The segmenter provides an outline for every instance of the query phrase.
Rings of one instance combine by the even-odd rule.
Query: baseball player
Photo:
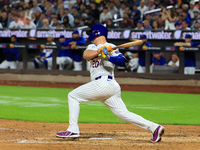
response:
[[[42,51],[44,52],[39,55],[41,56],[36,56],[36,58],[34,60],[34,64],[36,69],[39,69],[40,65],[44,64],[47,69],[50,70],[52,69],[52,55],[53,49],[45,49]],[[47,41],[47,45],[56,45],[56,43],[52,40],[54,40],[53,35],[50,34],[47,39],[48,43]]]
[[[72,57],[72,51],[69,49],[59,49],[58,52],[57,63],[59,66],[59,70],[64,70],[65,65],[69,65],[68,66],[72,65],[73,60],[72,59],[73,55]],[[65,36],[63,35],[61,35],[59,39],[59,44],[61,45],[65,40],[66,42]]]
[[[137,73],[145,73],[146,69],[145,64],[145,52],[144,51],[140,51],[138,52],[139,58],[139,62],[138,60],[139,65],[137,71]],[[148,40],[146,35],[145,34],[141,34],[143,35],[140,35],[140,39],[144,42],[143,45],[148,46],[152,46],[150,42]],[[153,65],[152,56],[152,52],[149,54],[151,55],[150,58],[151,56],[150,61],[150,73],[154,72],[153,71]]]
[[[85,45],[86,42],[85,38],[79,35],[79,31],[78,30],[74,30],[72,34],[72,38],[68,40],[64,41],[66,42],[61,43],[62,46],[66,46],[69,45],[71,47],[73,56],[74,67],[74,71],[81,71],[82,69],[82,50],[76,50],[76,46],[79,45]]]
[[[195,74],[196,62],[195,56],[195,52],[185,52],[185,61],[184,74]],[[198,46],[200,43],[198,42],[192,42],[192,35],[190,34],[186,34],[185,36],[185,40],[184,44],[183,42],[178,42],[174,43],[174,46]]]
[[[78,122],[79,115],[80,109],[80,103],[90,101],[94,101],[98,100],[105,104],[118,118],[125,122],[133,124],[150,131],[153,133],[153,138],[150,140],[153,142],[159,142],[164,131],[164,127],[156,123],[147,120],[138,115],[128,111],[121,97],[121,89],[119,85],[116,81],[114,75],[114,71],[115,65],[124,66],[126,61],[124,55],[121,54],[118,49],[116,50],[111,50],[115,45],[106,41],[108,30],[107,28],[100,24],[97,24],[92,26],[90,31],[86,32],[89,36],[88,40],[93,44],[89,44],[83,54],[83,58],[90,61],[91,65],[90,70],[91,82],[85,84],[75,89],[71,92],[68,95],[69,119],[69,126],[67,131],[63,131],[56,133],[56,136],[64,138],[67,137],[80,137]]]
[[[167,65],[167,61],[166,60],[162,55],[160,51],[157,51],[153,52],[153,62],[156,67],[158,65],[161,66]]]
[[[5,56],[5,60],[0,64],[0,68],[3,69],[9,68],[12,69],[16,69],[17,67],[18,62],[19,58],[19,49],[13,48],[5,48],[3,52],[4,52]],[[11,44],[18,44],[17,40],[17,36],[16,35],[12,35],[11,38]]]

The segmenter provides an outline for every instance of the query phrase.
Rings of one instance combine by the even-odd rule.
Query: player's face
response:
[[[48,37],[47,40],[48,42],[52,42],[54,38],[50,37]]]
[[[65,38],[59,38],[59,42],[62,43],[65,41]]]
[[[186,38],[185,41],[187,43],[191,43],[191,40],[193,39]]]
[[[79,34],[74,34],[72,35],[73,39],[78,39],[79,38]]]
[[[172,57],[172,61],[175,62],[177,61],[177,55],[173,54]]]
[[[11,42],[16,42],[16,38],[12,36],[11,38]]]

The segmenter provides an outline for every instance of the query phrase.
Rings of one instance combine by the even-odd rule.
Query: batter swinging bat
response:
[[[130,42],[123,44],[120,45],[112,48],[113,50],[119,48],[124,48],[129,47],[138,46],[143,44],[143,41],[142,40],[138,40],[136,41]]]

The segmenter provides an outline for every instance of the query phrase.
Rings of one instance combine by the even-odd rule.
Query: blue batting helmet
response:
[[[147,36],[145,34],[141,34],[143,35],[140,35],[140,39],[147,39]]]
[[[107,37],[108,31],[108,29],[104,26],[100,24],[96,24],[94,25],[90,28],[92,29],[86,32],[89,36],[88,39],[89,41],[93,41],[95,38],[103,35],[103,36]]]

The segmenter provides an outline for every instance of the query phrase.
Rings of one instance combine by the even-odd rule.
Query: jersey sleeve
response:
[[[93,44],[89,44],[86,49],[87,50],[98,50],[97,47]]]

